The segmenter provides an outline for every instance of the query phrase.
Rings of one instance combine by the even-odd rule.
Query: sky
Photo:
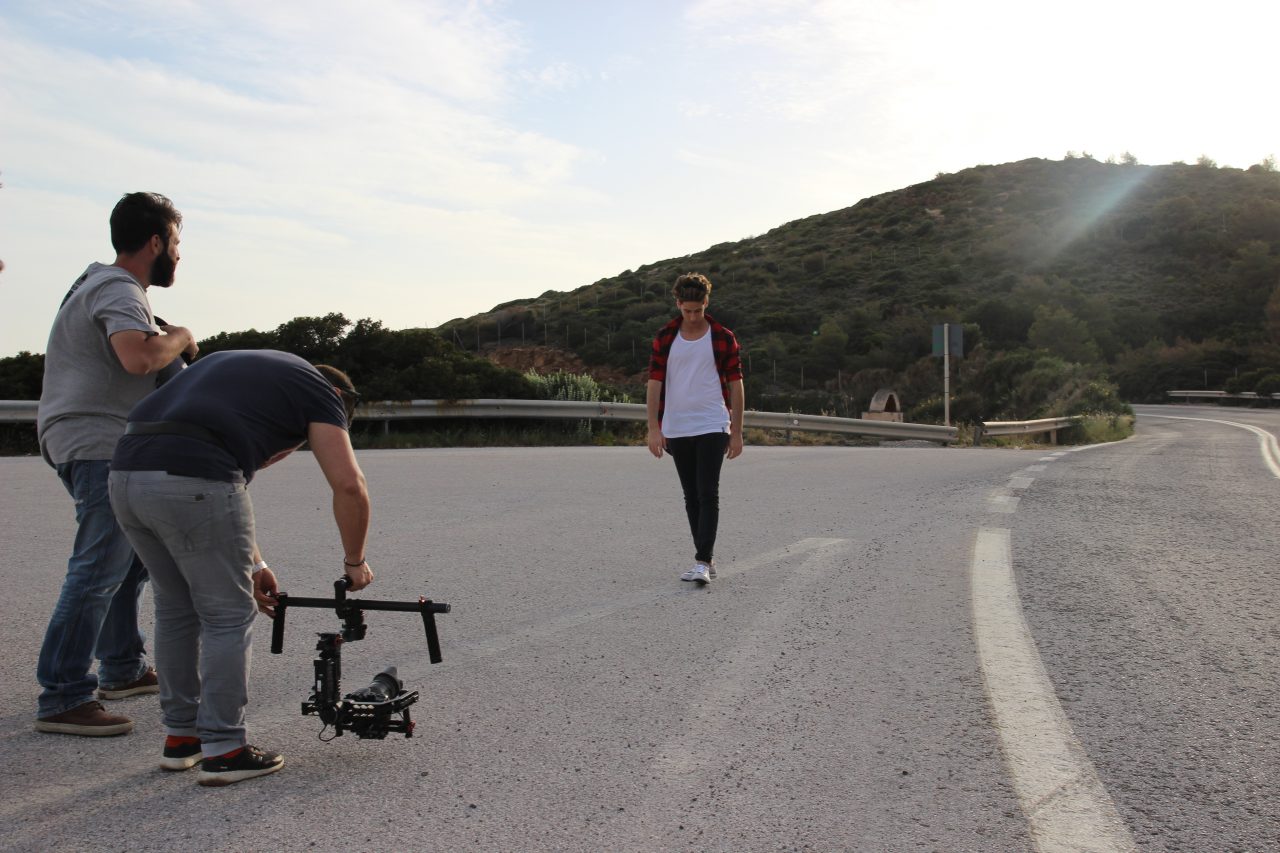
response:
[[[183,213],[182,258],[173,288],[149,291],[153,311],[201,338],[335,312],[382,321],[388,328],[430,327],[550,290],[567,291],[648,263],[676,258],[972,166],[1087,153],[1100,160],[1130,152],[1146,165],[1211,158],[1221,167],[1245,168],[1280,152],[1274,40],[1280,29],[1280,4],[1235,0],[1185,7],[1164,2],[993,0],[509,0],[252,0],[0,0],[0,356],[44,351],[51,320],[67,288],[91,261],[112,262],[107,216],[122,193],[143,190],[165,193]]]

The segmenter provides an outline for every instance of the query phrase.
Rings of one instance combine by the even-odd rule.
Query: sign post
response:
[[[942,356],[944,361],[944,425],[950,427],[950,357],[954,355],[960,358],[963,354],[963,327],[956,324],[945,323],[933,326],[933,357]]]

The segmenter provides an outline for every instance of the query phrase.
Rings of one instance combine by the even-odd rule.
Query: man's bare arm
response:
[[[123,368],[132,375],[145,375],[154,373],[169,365],[184,352],[193,357],[198,351],[198,346],[191,332],[184,327],[163,326],[164,334],[156,335],[134,329],[117,332],[110,336],[110,343]]]
[[[646,390],[646,405],[648,422],[647,443],[650,451],[656,458],[661,458],[665,443],[665,439],[661,432],[659,421],[659,411],[663,382],[658,380],[649,379],[647,383]]]
[[[742,453],[744,440],[743,430],[745,399],[744,384],[742,379],[734,380],[729,384],[730,396],[730,413],[731,417],[730,434],[730,440],[726,451],[728,459],[734,459]]]
[[[308,440],[311,449],[333,492],[333,512],[344,550],[344,572],[352,581],[352,588],[358,591],[373,581],[373,573],[365,559],[365,553],[371,510],[365,478],[355,458],[347,431],[341,427],[322,423],[311,423],[308,430]]]

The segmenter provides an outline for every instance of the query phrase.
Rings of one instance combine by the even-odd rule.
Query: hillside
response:
[[[640,267],[567,293],[549,292],[442,325],[440,335],[473,352],[532,343],[564,349],[592,368],[619,371],[639,381],[653,332],[674,313],[668,289],[678,273],[704,271],[714,283],[711,312],[737,332],[746,352],[749,405],[856,413],[878,386],[892,385],[926,418],[941,392],[941,368],[930,358],[932,325],[943,322],[964,323],[966,359],[960,364],[957,391],[976,416],[1036,415],[1046,400],[1020,399],[1017,384],[1038,369],[1040,384],[1059,383],[1072,394],[1107,394],[1113,382],[1126,400],[1157,398],[1170,388],[1256,381],[1280,368],[1280,180],[1271,162],[1243,170],[1218,168],[1211,164],[1155,166],[1101,163],[1085,157],[980,166],[861,201],[848,208],[787,223],[768,233]]]
[[[848,208],[787,223],[765,234],[643,266],[568,292],[549,292],[429,329],[392,330],[370,317],[353,322],[340,314],[299,317],[269,331],[224,332],[200,342],[202,354],[230,348],[275,347],[349,370],[370,399],[522,397],[556,393],[524,372],[586,374],[640,401],[652,335],[674,313],[670,285],[682,271],[704,271],[714,283],[711,313],[736,331],[743,346],[748,408],[859,416],[880,387],[897,391],[911,421],[942,422],[942,363],[931,355],[933,325],[948,322],[963,326],[965,354],[954,367],[952,417],[959,422],[1124,410],[1124,402],[1160,401],[1171,388],[1280,392],[1280,175],[1270,160],[1244,171],[1213,166],[1112,164],[1079,157],[976,167],[862,201]],[[38,399],[44,357],[21,353],[0,360],[0,399]]]

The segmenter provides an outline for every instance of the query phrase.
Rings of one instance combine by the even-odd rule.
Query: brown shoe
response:
[[[97,698],[104,700],[116,700],[136,695],[159,693],[158,678],[154,668],[148,668],[143,674],[133,681],[117,688],[102,688],[97,691]]]
[[[134,726],[133,721],[126,717],[108,713],[99,702],[92,701],[65,712],[48,717],[37,719],[34,725],[35,731],[95,737],[120,735],[130,732]]]

